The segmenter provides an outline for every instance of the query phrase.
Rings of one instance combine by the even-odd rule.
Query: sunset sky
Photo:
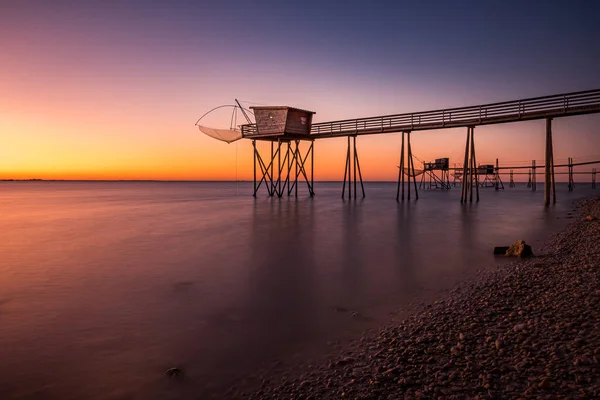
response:
[[[202,135],[193,124],[207,109],[239,99],[263,105],[287,105],[316,111],[313,122],[453,107],[600,88],[600,2],[594,1],[332,1],[64,1],[0,0],[0,178],[220,180],[252,179],[252,147],[247,139],[229,145]],[[544,120],[476,128],[477,160],[483,163],[499,158],[501,164],[522,164],[533,159],[544,160]],[[600,158],[600,115],[591,115],[554,120],[555,161]],[[399,155],[400,134],[359,137],[358,143],[364,177],[369,180],[395,180]],[[413,133],[413,152],[422,160],[449,156],[451,164],[462,162],[466,128]],[[316,143],[315,179],[341,181],[344,165],[345,139],[327,139]],[[213,127],[228,128],[230,115],[226,112],[211,116]]]

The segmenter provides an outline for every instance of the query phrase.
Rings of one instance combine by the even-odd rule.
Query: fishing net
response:
[[[250,111],[244,108],[242,109],[237,100],[238,105],[224,105],[213,108],[200,117],[196,123],[200,131],[206,135],[213,138],[227,143],[231,143],[240,139],[243,137],[240,129],[237,124],[237,112],[239,108],[242,112],[248,123],[252,123],[247,115],[253,115]],[[212,112],[225,108],[233,108],[230,118],[229,117],[230,123],[229,129],[223,128],[212,128],[198,123],[210,114],[215,114]],[[224,122],[222,118],[220,123]],[[210,122],[205,120],[205,123]]]
[[[213,138],[227,143],[231,143],[242,138],[242,133],[240,130],[228,129],[221,129],[213,128],[197,125],[200,131],[205,134]]]

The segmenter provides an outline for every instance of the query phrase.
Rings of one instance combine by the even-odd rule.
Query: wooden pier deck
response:
[[[587,114],[600,112],[600,89],[533,98],[474,106],[373,117],[317,123],[313,124],[311,130],[311,138],[315,139],[340,136],[374,134],[410,131],[429,130],[495,124]]]

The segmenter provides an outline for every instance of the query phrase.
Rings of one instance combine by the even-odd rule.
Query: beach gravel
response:
[[[580,203],[580,212],[562,232],[551,237],[543,249],[536,249],[536,257],[517,261],[492,272],[483,273],[455,288],[443,299],[426,305],[405,320],[382,328],[376,335],[366,336],[342,349],[338,356],[308,370],[288,374],[286,379],[266,384],[258,392],[237,394],[244,398],[261,399],[415,399],[564,398],[583,399],[600,398],[600,219],[600,199],[589,199]]]

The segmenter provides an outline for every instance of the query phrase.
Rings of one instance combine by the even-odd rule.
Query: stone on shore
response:
[[[531,246],[527,245],[524,240],[518,240],[512,244],[506,252],[506,256],[512,256],[525,257],[532,256],[533,254]]]

